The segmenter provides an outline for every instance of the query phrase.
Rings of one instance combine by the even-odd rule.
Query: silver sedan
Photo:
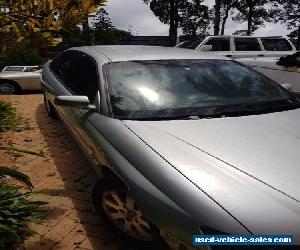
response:
[[[46,108],[50,116],[58,115],[64,122],[99,175],[99,182],[95,185],[93,193],[94,204],[98,213],[118,231],[137,240],[148,242],[161,238],[174,247],[190,247],[193,234],[292,234],[300,245],[300,167],[300,103],[298,98],[278,84],[248,68],[227,58],[176,48],[133,46],[98,46],[75,48],[66,51],[44,66],[42,77]]]

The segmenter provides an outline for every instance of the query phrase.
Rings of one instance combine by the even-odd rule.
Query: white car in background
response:
[[[2,69],[2,72],[32,72],[36,71],[40,69],[40,67],[36,65],[37,66],[7,66]]]
[[[234,59],[240,58],[265,57],[278,57],[287,55],[292,54],[296,52],[294,45],[287,39],[283,37],[279,36],[273,37],[263,37],[243,36],[239,36],[226,35],[222,36],[208,36],[204,38],[199,38],[186,41],[175,46],[179,48],[194,49],[200,51],[210,52],[219,55],[228,57]]]
[[[19,93],[23,91],[36,91],[41,90],[41,73],[42,69],[32,72],[0,72],[0,94],[10,94]]]
[[[279,58],[278,57],[268,58],[242,58],[235,60],[250,67],[263,74],[282,85],[291,85],[291,90],[297,94],[300,94],[300,52],[293,53],[295,54]]]

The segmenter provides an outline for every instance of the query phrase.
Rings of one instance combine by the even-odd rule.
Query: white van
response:
[[[200,38],[186,41],[175,46],[180,48],[195,49],[201,51],[212,52],[216,54],[226,56],[234,59],[238,58],[261,57],[278,57],[292,54],[296,52],[296,48],[294,46],[290,41],[285,38],[280,36],[272,37],[264,37],[242,36],[208,36],[203,39]]]

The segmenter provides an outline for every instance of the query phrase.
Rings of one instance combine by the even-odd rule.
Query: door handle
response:
[[[259,54],[258,57],[264,57],[264,54]]]
[[[229,58],[233,56],[231,55],[226,55],[226,57],[230,57]]]

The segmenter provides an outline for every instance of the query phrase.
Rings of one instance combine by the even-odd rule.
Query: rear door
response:
[[[279,57],[292,54],[296,51],[295,48],[287,39],[283,38],[275,38],[267,37],[265,38],[259,38],[265,52],[265,56]]]
[[[257,38],[247,37],[235,37],[234,40],[234,49],[233,58],[238,58],[257,57],[264,57],[264,52]]]

